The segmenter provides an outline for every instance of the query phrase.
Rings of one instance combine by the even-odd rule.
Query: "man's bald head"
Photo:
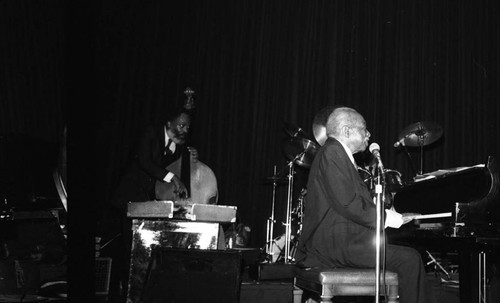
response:
[[[335,138],[339,138],[343,126],[356,126],[360,124],[360,123],[364,123],[364,119],[357,111],[352,108],[346,107],[338,107],[340,108],[335,108],[329,116],[327,122],[326,127],[326,131],[327,135]]]
[[[332,137],[347,145],[352,152],[355,153],[366,149],[370,135],[369,131],[366,128],[366,123],[362,115],[352,108],[346,107],[340,107],[333,110],[331,114],[329,115],[326,127],[326,132],[328,137]]]

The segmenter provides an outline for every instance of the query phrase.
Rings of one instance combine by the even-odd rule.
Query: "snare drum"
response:
[[[374,190],[374,184],[373,175],[366,169],[359,167],[358,168],[358,172],[361,178],[371,192]]]
[[[404,185],[402,181],[401,174],[399,171],[388,169],[384,169],[385,175],[386,187],[388,191],[392,192],[398,189]]]

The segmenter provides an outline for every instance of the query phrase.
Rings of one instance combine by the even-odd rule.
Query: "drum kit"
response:
[[[329,114],[333,111],[333,106],[327,106],[319,111],[314,118],[312,128],[315,141],[311,140],[303,129],[292,124],[285,122],[283,128],[287,136],[282,141],[282,151],[288,161],[286,166],[278,172],[275,165],[273,176],[264,179],[272,182],[273,186],[271,214],[267,221],[266,252],[268,262],[275,262],[282,259],[286,263],[294,262],[294,253],[295,247],[292,247],[292,240],[296,244],[301,231],[304,193],[305,189],[300,193],[298,206],[292,210],[293,183],[296,165],[306,169],[310,168],[317,152],[325,143],[327,139],[326,126]],[[411,158],[406,147],[418,147],[420,151],[420,166],[419,175],[422,175],[423,163],[423,147],[436,142],[442,135],[443,131],[440,125],[433,122],[417,122],[406,127],[398,134],[398,140],[393,147],[403,146],[410,159]],[[286,177],[288,185],[286,216],[284,224],[285,228],[285,234],[274,239],[275,208],[276,186],[284,180],[283,173],[287,169]],[[391,195],[404,185],[399,171],[390,169],[384,169],[385,182],[387,192]],[[374,171],[360,167],[358,171],[361,177],[370,190],[373,191],[376,178]],[[292,215],[299,219],[299,228],[295,237],[291,233]]]
[[[282,140],[282,149],[283,153],[288,160],[287,165],[278,172],[274,166],[274,176],[266,178],[266,181],[272,181],[273,187],[273,193],[271,211],[271,215],[267,221],[266,250],[268,262],[275,262],[279,259],[284,260],[284,263],[288,263],[293,262],[292,241],[294,237],[291,233],[292,225],[292,213],[301,218],[301,207],[302,203],[299,203],[299,209],[292,210],[293,188],[296,165],[306,169],[310,168],[315,155],[320,146],[315,142],[307,138],[308,136],[304,130],[292,124],[285,122],[283,128],[287,137]],[[286,169],[286,177],[288,185],[287,198],[287,203],[284,226],[285,226],[285,234],[277,238],[274,238],[275,206],[276,188],[279,182],[283,180],[283,175]],[[295,239],[299,238],[295,236]]]

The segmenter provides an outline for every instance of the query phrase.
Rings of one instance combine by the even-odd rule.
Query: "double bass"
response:
[[[217,180],[211,168],[199,160],[193,158],[186,148],[181,157],[165,168],[180,177],[188,190],[188,197],[181,197],[175,190],[173,183],[169,183],[160,181],[156,181],[155,188],[155,192],[156,200],[165,201],[173,201],[178,203],[191,204],[217,204],[218,200]],[[184,92],[186,99],[184,107],[189,110],[193,110],[195,106],[193,97],[194,91],[188,87]]]

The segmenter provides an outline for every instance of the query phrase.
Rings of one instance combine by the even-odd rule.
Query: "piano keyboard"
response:
[[[438,213],[430,214],[418,215],[413,218],[417,220],[425,219],[440,218],[452,217],[452,212],[445,212],[443,213]]]

